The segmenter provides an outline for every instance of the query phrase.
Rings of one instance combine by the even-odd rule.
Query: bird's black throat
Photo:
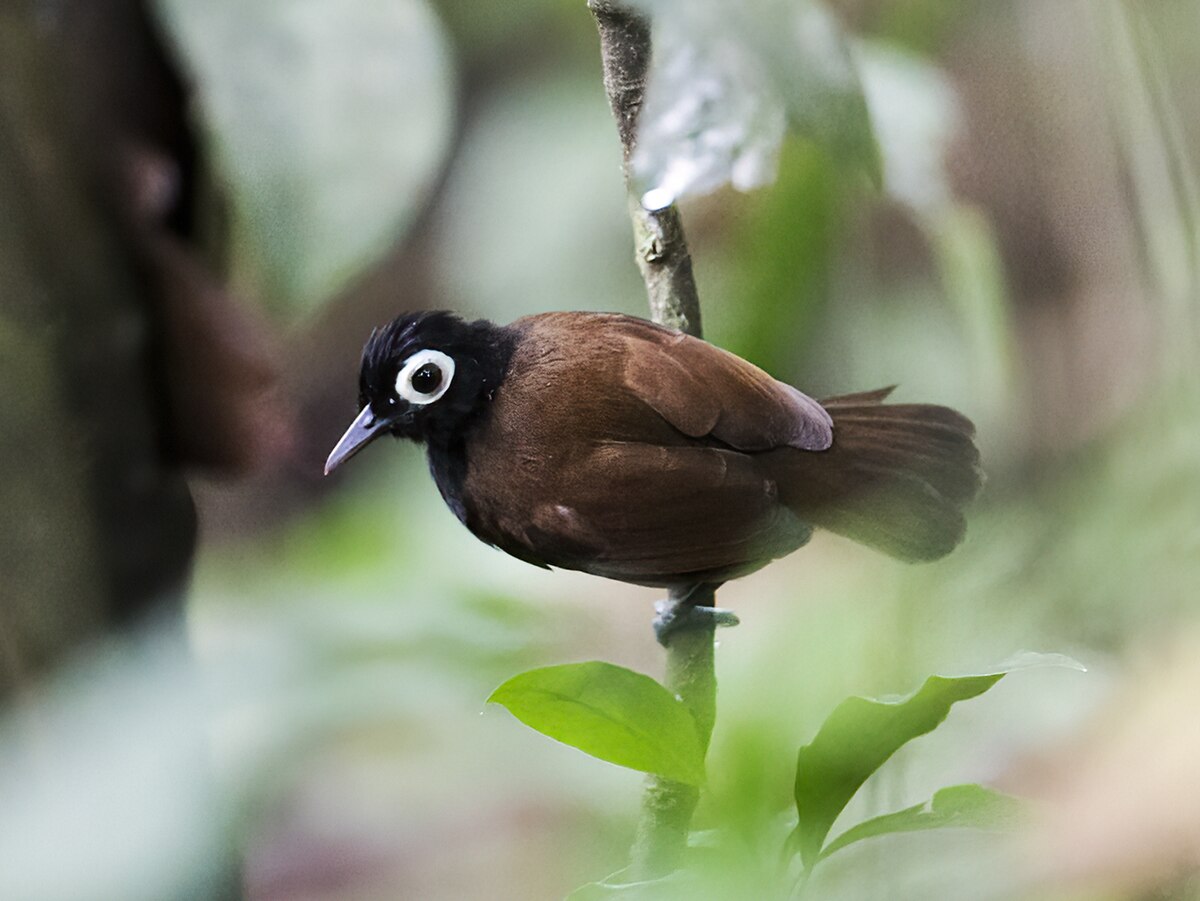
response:
[[[477,381],[478,390],[474,394],[472,403],[462,406],[430,429],[426,436],[427,456],[431,473],[443,499],[461,522],[468,526],[468,515],[463,498],[463,488],[468,469],[467,443],[469,439],[485,418],[496,391],[502,384],[515,348],[515,338],[504,329],[485,321],[471,324],[487,326],[477,334],[488,341],[487,345],[479,348],[472,360],[472,379]]]

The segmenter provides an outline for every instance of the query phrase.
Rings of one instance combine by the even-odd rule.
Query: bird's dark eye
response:
[[[414,372],[411,379],[411,383],[416,392],[423,394],[432,394],[440,385],[443,377],[441,369],[435,364],[428,361]]]
[[[438,350],[426,349],[417,352],[407,359],[398,374],[396,384],[396,394],[410,404],[420,406],[431,404],[443,396],[449,388],[455,372],[455,363],[452,357]]]

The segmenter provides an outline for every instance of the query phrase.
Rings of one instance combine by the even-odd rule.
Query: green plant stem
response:
[[[690,257],[678,211],[674,206],[656,212],[644,209],[632,186],[631,161],[636,143],[637,118],[641,109],[651,54],[650,25],[646,19],[610,0],[588,0],[599,30],[605,85],[622,144],[626,185],[635,239],[636,259],[647,288],[652,317],[655,322],[677,328],[693,336],[701,337],[700,305]],[[699,788],[653,776],[648,777],[628,875],[637,880],[653,879],[677,869],[686,846],[689,827],[699,799]],[[716,683],[714,664],[715,626],[710,625],[674,634],[667,648],[665,686],[687,704],[695,716],[703,749],[707,750],[715,719]],[[706,595],[689,600],[701,606],[714,606],[715,594],[709,589]]]
[[[636,880],[652,879],[666,874],[677,868],[685,849],[691,820],[699,799],[699,788],[656,776],[648,776],[639,823],[631,851],[630,876]],[[714,664],[715,624],[677,632],[672,635],[667,651],[665,686],[687,704],[696,720],[703,749],[707,750],[716,715],[716,684]],[[709,589],[706,595],[691,599],[703,606],[712,606],[715,594]]]

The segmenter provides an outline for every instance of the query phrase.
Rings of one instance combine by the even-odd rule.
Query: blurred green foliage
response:
[[[416,217],[448,151],[455,115],[454,75],[439,20],[424,0],[382,3],[356,2],[345,8],[317,2],[198,3],[160,0],[161,18],[198,89],[197,122],[211,150],[212,181],[228,196],[231,222],[231,266],[235,288],[291,316],[310,311],[379,259]]]
[[[785,379],[793,376],[816,334],[816,321],[830,298],[832,270],[839,239],[846,239],[845,207],[847,186],[826,150],[813,143],[792,138],[783,144],[777,180],[769,190],[757,192],[741,203],[746,208],[721,257],[728,283],[720,291],[723,302],[711,304],[705,312],[710,339]]]
[[[1048,4],[916,2],[838,4],[862,43],[907,53],[938,77],[936,88],[914,69],[879,67],[893,98],[950,92],[946,143],[878,130],[886,181],[878,192],[826,151],[794,135],[784,142],[777,183],[747,195],[724,190],[684,206],[710,339],[819,395],[900,382],[901,399],[952,402],[977,420],[989,483],[960,550],[933,566],[907,568],[825,535],[795,556],[721,590],[744,624],[720,635],[720,710],[688,873],[647,891],[650,897],[736,897],[761,897],[778,873],[780,847],[792,829],[796,753],[843,698],[917,684],[930,672],[968,672],[1020,649],[1061,649],[1089,663],[1087,678],[1033,671],[1003,682],[868,778],[825,831],[892,815],[891,827],[955,821],[977,790],[937,793],[945,784],[986,782],[1064,738],[1093,712],[1136,657],[1155,658],[1158,639],[1197,619],[1200,398],[1197,377],[1196,41],[1194,3],[1104,3],[1078,8],[1071,28],[1047,28]],[[658,673],[662,660],[649,626],[654,592],[530,568],[474,541],[439,499],[417,448],[375,446],[306,509],[259,535],[209,528],[197,565],[190,622],[207,684],[204,706],[223,780],[211,792],[186,779],[194,762],[171,750],[173,694],[144,691],[168,680],[157,663],[119,680],[83,713],[97,756],[73,758],[70,803],[50,806],[18,769],[19,812],[40,807],[46,815],[21,831],[23,868],[0,868],[12,881],[52,873],[62,891],[42,898],[106,897],[77,855],[87,844],[55,838],[56,814],[119,808],[103,822],[114,847],[129,848],[162,811],[152,787],[176,785],[179,847],[204,852],[236,835],[245,843],[251,896],[329,898],[553,897],[623,866],[640,791],[639,776],[564,752],[484,706],[490,690],[517,671],[570,659],[602,658],[639,672]],[[582,2],[302,5],[304,29],[275,35],[280,7],[163,5],[199,89],[199,115],[234,203],[237,273],[262,301],[286,311],[315,309],[406,232],[454,143],[453,165],[420,237],[433,286],[394,284],[398,307],[411,297],[501,320],[552,308],[644,309],[625,213],[618,146],[604,98],[592,24]],[[850,845],[821,865],[812,887],[823,899],[1013,897],[1012,863],[987,838],[914,832]],[[916,208],[887,181],[889,154],[933,165],[946,201]],[[1019,239],[1035,233],[1068,260],[1062,288],[1030,296]],[[360,56],[377,16],[396,26],[397,47],[383,75]],[[117,790],[138,778],[131,748],[166,749],[145,793]],[[1034,188],[1010,158],[1013,132],[1040,163]],[[188,37],[223,14],[237,40]],[[68,698],[98,676],[87,667],[58,688]],[[1115,161],[1111,170],[1079,163],[1081,147]],[[354,388],[353,370],[305,373]],[[137,865],[117,856],[123,887],[137,882]],[[187,832],[198,821],[227,830]],[[320,79],[332,64],[346,80]]]

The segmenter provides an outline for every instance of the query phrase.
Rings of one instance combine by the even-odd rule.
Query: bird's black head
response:
[[[484,320],[467,323],[449,312],[408,313],[373,331],[363,349],[359,384],[361,413],[331,453],[324,471],[331,471],[375,438],[385,433],[445,448],[462,436],[473,418],[483,409],[502,379],[513,348],[504,330]]]

